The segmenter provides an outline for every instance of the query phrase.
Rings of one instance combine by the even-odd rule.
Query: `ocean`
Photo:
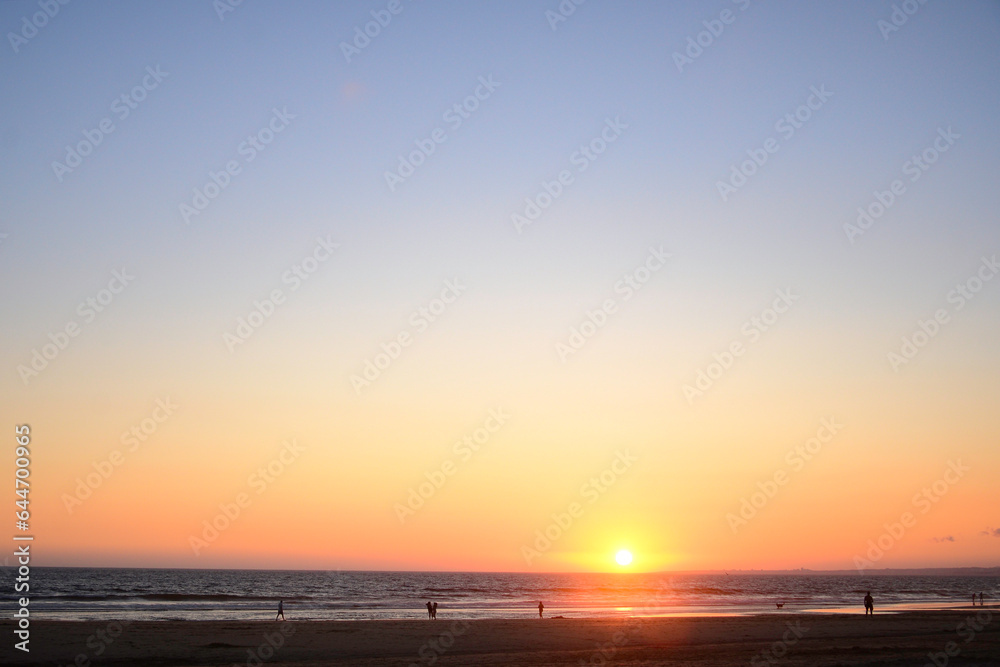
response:
[[[924,608],[958,608],[970,605],[973,592],[984,592],[988,606],[1000,599],[1000,576],[856,575],[816,574],[661,574],[392,572],[64,568],[31,568],[31,610],[34,618],[77,620],[131,619],[136,620],[182,620],[273,619],[279,600],[283,600],[286,617],[297,620],[425,619],[427,601],[437,601],[441,618],[513,618],[537,616],[537,601],[544,601],[546,616],[584,617],[824,612],[849,610],[861,613],[864,593],[871,589],[877,612]],[[2,597],[12,603],[13,582]]]

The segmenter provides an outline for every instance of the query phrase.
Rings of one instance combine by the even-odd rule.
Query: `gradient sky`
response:
[[[481,570],[609,570],[620,547],[635,552],[634,569],[851,568],[906,511],[915,519],[873,564],[877,567],[1000,565],[1000,423],[1000,278],[960,303],[954,292],[1000,251],[1000,128],[1000,4],[927,2],[891,33],[893,2],[586,2],[552,29],[559,2],[400,2],[401,11],[348,62],[341,46],[390,2],[245,2],[225,14],[203,1],[69,3],[27,39],[11,38],[40,10],[38,2],[0,2],[0,276],[3,309],[0,393],[4,428],[27,422],[33,430],[31,517],[38,563],[52,565]],[[241,171],[188,225],[179,209],[233,159]],[[277,288],[286,299],[246,341],[234,346],[223,337]],[[573,178],[541,216],[518,232],[511,219],[564,170]],[[439,128],[446,139],[393,191],[384,175]],[[564,362],[557,347],[609,298],[616,306],[604,325]],[[350,379],[403,332],[413,341],[360,393]],[[717,184],[771,139],[778,149],[724,202]],[[453,474],[404,522],[396,506],[450,460]],[[582,508],[572,525],[528,563],[523,550],[575,501]],[[196,552],[191,540],[244,492],[250,500],[230,526]],[[862,235],[844,232],[897,178],[905,189]],[[105,119],[115,127],[71,173],[53,168]],[[630,299],[615,285],[646,262],[652,247],[671,256]],[[340,245],[297,289],[283,276],[315,251],[318,237]],[[492,409],[509,417],[467,461],[453,445],[485,423]],[[121,438],[167,399],[177,406],[134,451]],[[294,116],[250,162],[239,147],[273,120],[275,110]],[[945,320],[906,364],[889,359],[940,309]],[[915,181],[905,164],[950,130],[957,137]],[[807,462],[786,454],[815,436],[826,418],[844,426]],[[785,482],[735,531],[732,515],[777,473]],[[477,90],[481,78],[499,84],[457,127],[444,114]],[[71,322],[80,329],[36,376],[22,371]],[[143,83],[149,68],[167,74],[124,119],[116,100]],[[637,459],[601,493],[582,489],[622,452]],[[465,289],[425,330],[416,322],[451,280]],[[303,450],[263,487],[250,477],[277,458],[289,438]],[[814,88],[829,95],[790,136],[775,123],[807,103]],[[578,151],[616,120],[622,130],[582,172]],[[86,307],[122,268],[135,278],[93,317]],[[795,302],[762,333],[756,324],[783,289]],[[707,29],[705,48],[679,71],[675,56]],[[744,350],[721,375],[710,364],[736,341]],[[690,401],[684,390],[710,369],[718,378]],[[951,461],[967,469],[938,488]],[[15,463],[9,454],[0,467],[9,480]]]

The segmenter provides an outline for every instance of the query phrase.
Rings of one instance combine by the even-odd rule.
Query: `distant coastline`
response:
[[[854,569],[824,570],[803,568],[784,570],[753,569],[669,570],[650,572],[598,572],[594,574],[613,574],[649,576],[653,575],[714,576],[737,575],[826,576],[971,576],[1000,577],[1000,566],[987,567],[971,566],[965,567],[922,568],[870,568],[861,573]],[[294,568],[210,567],[200,568],[178,567],[159,567],[75,565],[44,565],[38,569],[159,570],[170,571],[180,570],[201,571],[320,572],[427,574],[439,573],[460,574],[498,574],[559,575],[586,574],[586,572],[560,571],[549,571],[527,572],[523,571],[419,570],[379,570],[332,568]]]

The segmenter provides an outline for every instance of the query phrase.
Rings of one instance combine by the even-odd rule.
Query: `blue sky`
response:
[[[753,405],[772,390],[809,414],[875,402],[887,393],[900,421],[911,407],[996,390],[999,288],[987,287],[913,365],[908,385],[886,364],[886,356],[1000,245],[998,211],[1000,4],[927,2],[885,39],[877,22],[891,20],[892,2],[585,2],[553,30],[546,16],[559,2],[441,2],[401,0],[402,10],[348,63],[341,48],[386,2],[244,2],[221,16],[208,0],[173,2],[71,2],[14,51],[9,35],[40,10],[37,2],[1,2],[0,161],[0,260],[5,404],[45,414],[45,400],[87,401],[92,389],[123,400],[167,390],[193,392],[213,427],[207,386],[260,400],[282,394],[351,414],[358,402],[348,378],[454,277],[469,289],[414,355],[393,368],[370,401],[471,407],[591,387],[594,404],[635,401],[608,416],[651,424],[726,421],[731,401]],[[785,287],[802,294],[800,305],[748,370],[740,392],[691,414],[680,389]],[[670,264],[565,368],[553,348],[645,258],[651,245],[672,253]],[[46,373],[25,387],[16,368],[124,265],[137,279]],[[339,251],[234,355],[221,340],[315,245],[318,236],[341,243]],[[843,227],[897,178],[907,189],[875,225],[851,243]],[[574,179],[538,220],[518,233],[510,219],[564,169]],[[394,192],[386,185],[385,172],[440,127],[448,137]],[[187,225],[178,209],[233,159],[241,172]],[[725,202],[716,184],[773,137],[779,149]],[[51,166],[109,117],[115,129],[62,181]],[[959,137],[917,181],[909,182],[902,165],[949,127]],[[680,72],[673,57],[726,10],[734,19]],[[294,117],[250,163],[238,148],[272,120],[275,108]],[[775,125],[821,88],[833,93],[792,136],[784,138]],[[615,118],[624,130],[583,172],[571,160]],[[149,67],[167,74],[124,119],[111,106],[146,78]],[[456,129],[444,114],[477,90],[482,77],[499,84]]]
[[[381,5],[316,3],[244,3],[220,20],[209,3],[68,5],[18,53],[6,52],[2,85],[10,97],[3,130],[7,232],[48,244],[48,262],[31,259],[31,269],[51,274],[124,260],[178,263],[178,255],[210,263],[228,248],[232,271],[250,270],[277,247],[293,253],[315,233],[332,232],[365,254],[379,254],[389,271],[437,272],[443,263],[495,273],[526,249],[541,249],[546,266],[521,270],[514,281],[544,279],[550,271],[585,279],[575,268],[626,262],[647,242],[666,242],[734,280],[781,279],[776,273],[838,271],[844,259],[861,262],[868,248],[846,248],[840,225],[876,188],[885,187],[907,157],[931,141],[938,127],[953,126],[964,140],[920,185],[917,197],[949,204],[930,208],[906,201],[915,216],[904,226],[887,219],[861,245],[886,244],[895,261],[914,269],[934,254],[994,239],[988,217],[991,202],[983,184],[997,150],[992,113],[996,107],[995,4],[927,5],[885,42],[875,25],[891,8],[877,3],[739,5],[722,2],[671,7],[650,3],[585,3],[553,32],[545,18],[546,3],[402,3],[403,11],[349,64],[337,47]],[[297,115],[292,126],[190,229],[178,224],[177,205],[235,154],[242,138],[264,126],[275,106]],[[630,126],[626,133],[522,239],[511,236],[510,215],[569,162],[569,155],[616,115]],[[804,102],[811,86],[826,85],[834,96],[729,203],[720,202],[715,185],[744,154],[775,134],[774,122]],[[158,66],[170,75],[63,184],[52,177],[51,162],[109,113],[110,102],[140,81],[147,66]],[[405,185],[390,194],[382,174],[442,122],[442,114],[490,74],[502,85]],[[726,8],[737,17],[695,62],[679,73],[670,56]],[[16,26],[32,3],[3,4],[4,26]],[[343,93],[348,85],[359,91],[353,100]]]

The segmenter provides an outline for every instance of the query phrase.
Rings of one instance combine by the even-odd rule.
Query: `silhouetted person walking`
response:
[[[975,606],[976,602],[976,596],[975,592],[972,596],[972,605]]]
[[[285,619],[283,612],[283,600],[279,602],[278,610],[277,612],[275,620],[277,621],[279,617],[284,621]]]
[[[539,617],[542,618],[543,616],[544,604],[540,601],[539,600],[538,607]]]
[[[873,604],[873,599],[871,595],[870,591],[868,591],[864,599],[865,615],[872,614],[874,613]]]
[[[980,606],[983,606],[984,604],[984,595],[982,592],[979,594],[980,602]]]

